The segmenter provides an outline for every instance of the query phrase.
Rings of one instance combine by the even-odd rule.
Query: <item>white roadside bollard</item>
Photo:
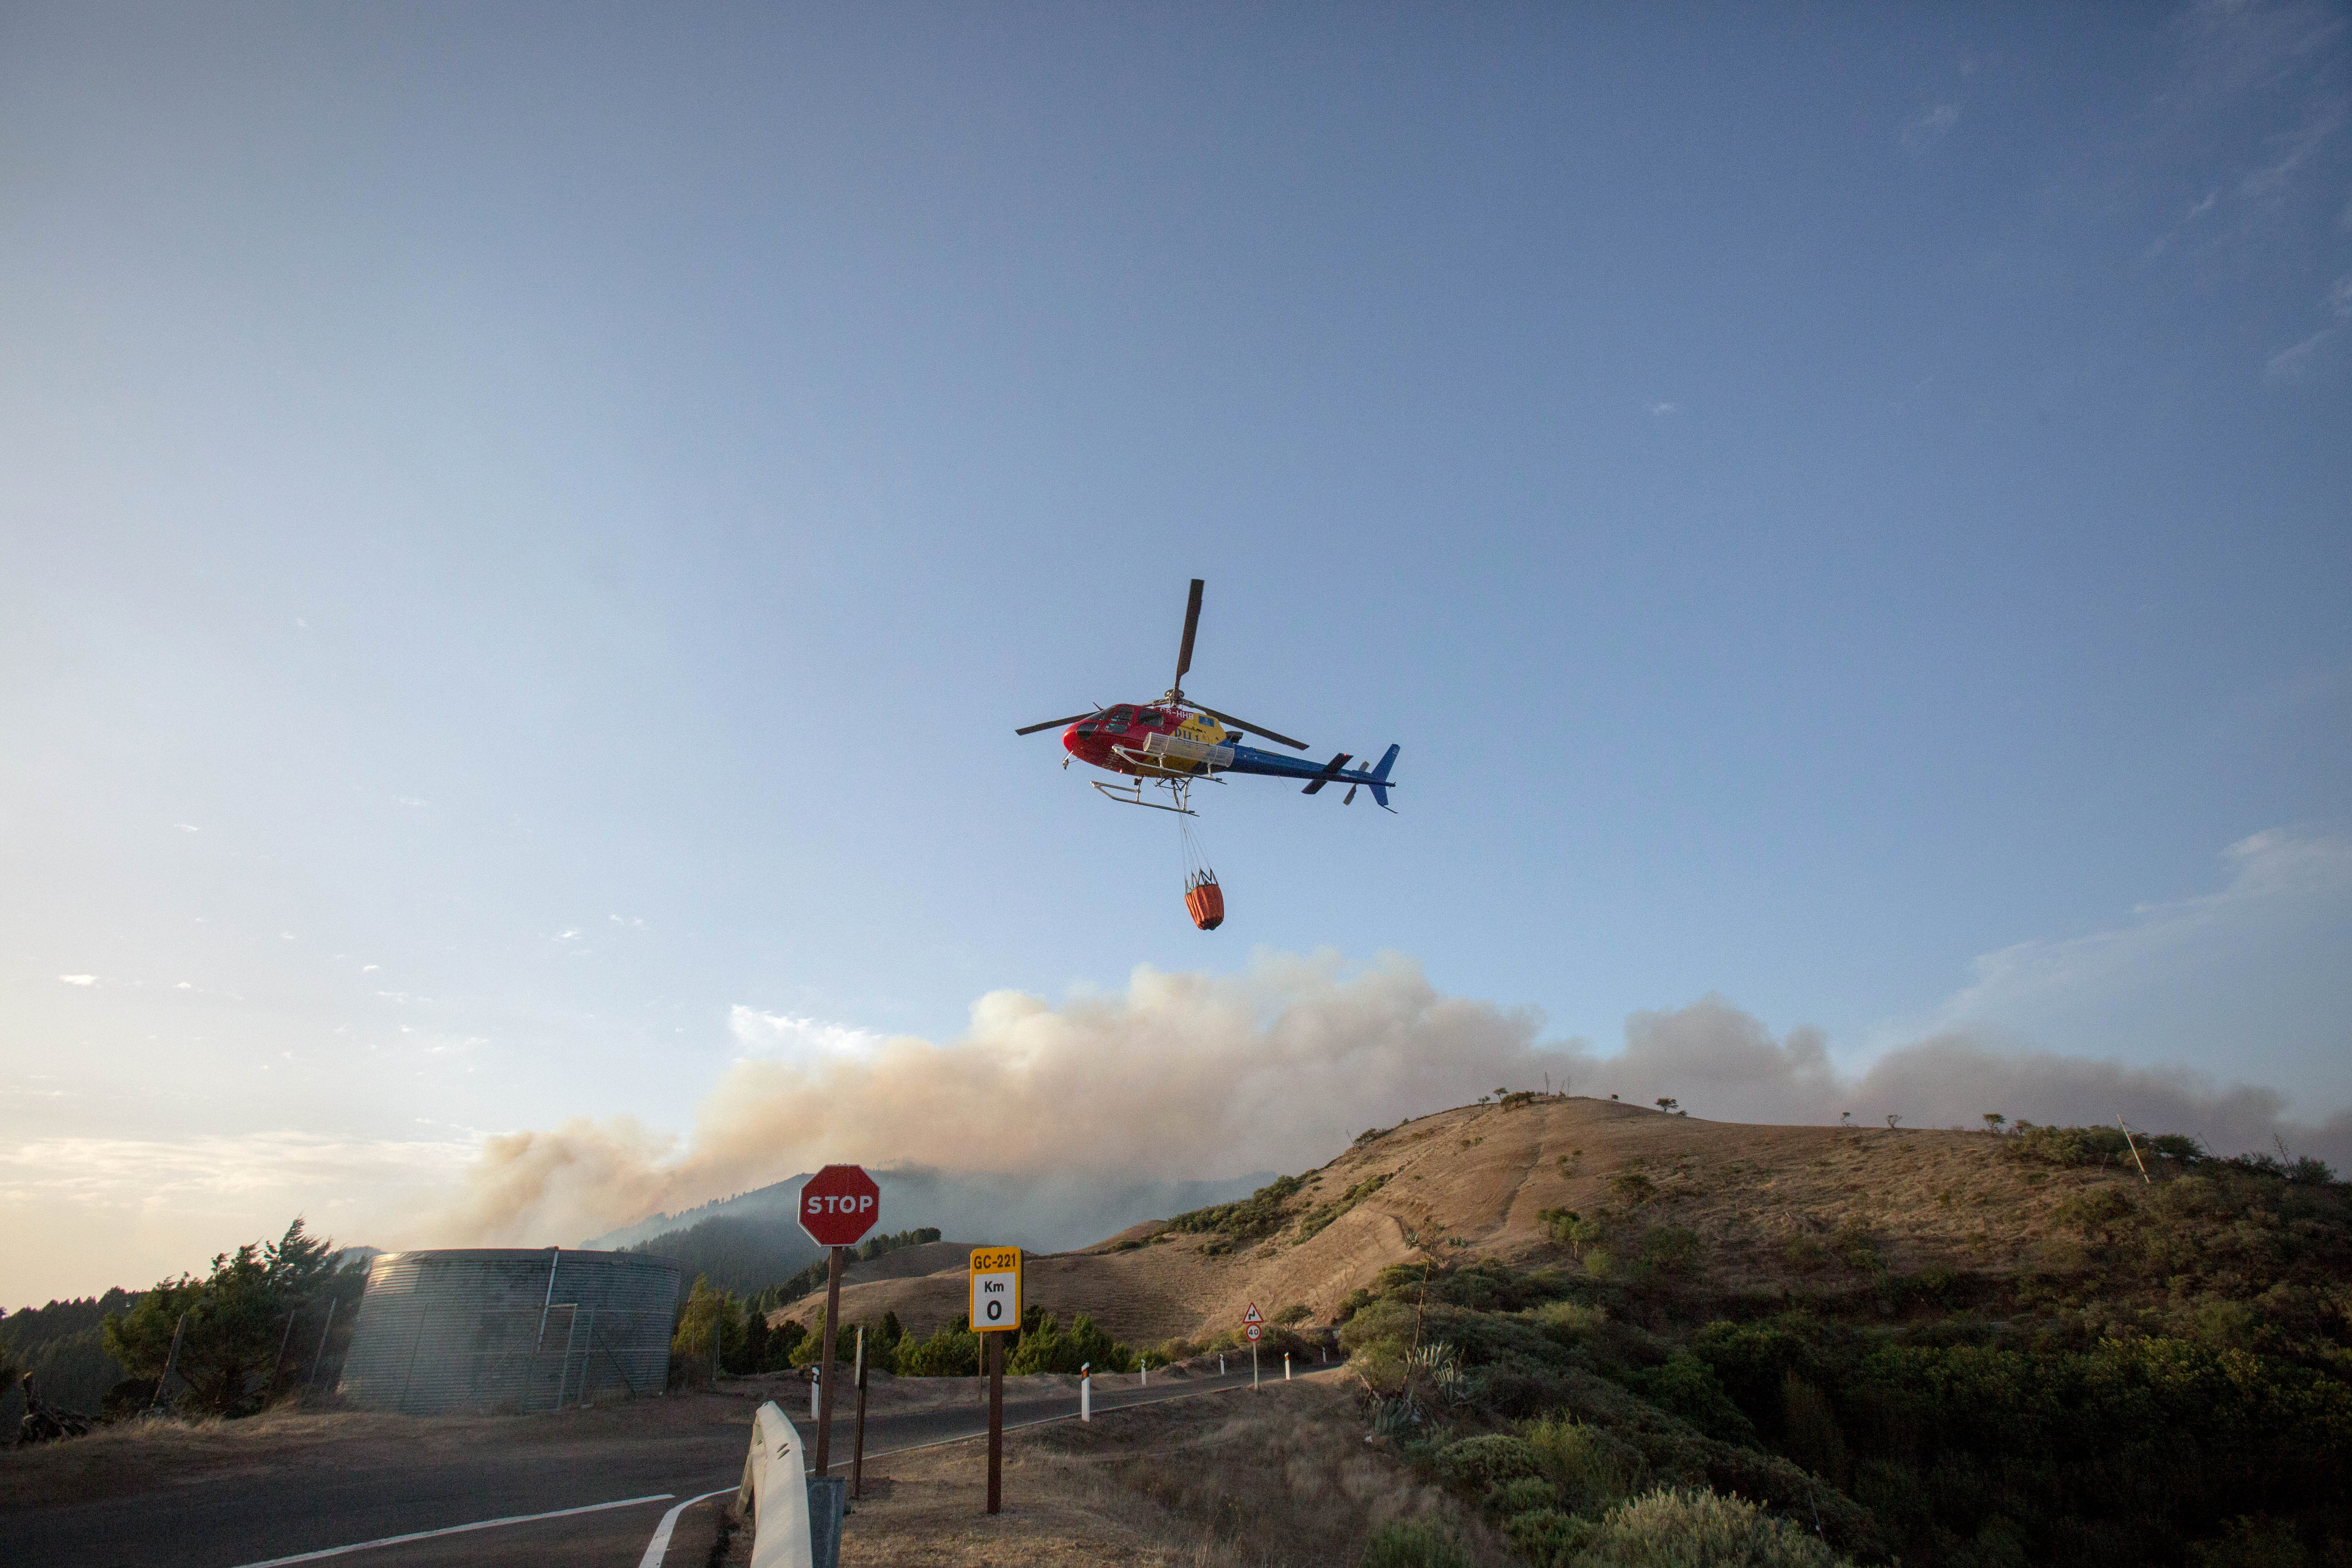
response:
[[[1149,1370],[1148,1356],[1141,1359],[1139,1365],[1139,1385],[1148,1387]]]
[[[1219,1356],[1219,1373],[1221,1376],[1226,1374],[1226,1357],[1221,1352]]]
[[[819,1397],[823,1374],[822,1370],[816,1363],[812,1363],[810,1381],[810,1419],[814,1422],[820,1416]]]
[[[1090,1363],[1082,1364],[1080,1374],[1080,1418],[1083,1423],[1091,1423],[1091,1408],[1090,1394],[1091,1389]]]
[[[1284,1355],[1284,1376],[1286,1381],[1291,1380],[1291,1356],[1290,1352],[1286,1352]]]

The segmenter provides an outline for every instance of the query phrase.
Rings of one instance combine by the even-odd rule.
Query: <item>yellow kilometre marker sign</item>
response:
[[[1022,1318],[1022,1253],[1018,1247],[985,1247],[974,1249],[971,1256],[970,1299],[970,1324],[975,1332],[1018,1331]]]

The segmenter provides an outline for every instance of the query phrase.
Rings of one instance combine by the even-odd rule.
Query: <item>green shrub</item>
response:
[[[2289,1523],[2264,1515],[2235,1519],[2223,1539],[2192,1545],[2189,1552],[2192,1568],[2304,1568],[2312,1560]]]
[[[1373,1532],[1361,1560],[1362,1568],[1472,1568],[1471,1559],[1449,1533],[1433,1521],[1423,1520],[1385,1526]]]
[[[1699,1252],[1699,1239],[1696,1232],[1684,1227],[1665,1226],[1649,1232],[1643,1239],[1641,1260],[1645,1268],[1657,1273],[1678,1275],[1689,1273],[1695,1268]]]
[[[1547,1208],[1538,1211],[1538,1219],[1547,1226],[1552,1240],[1570,1247],[1572,1256],[1581,1257],[1585,1248],[1598,1243],[1605,1236],[1605,1227],[1598,1219],[1586,1219],[1576,1211],[1564,1208]]]
[[[1564,1416],[1522,1422],[1517,1432],[1535,1458],[1540,1474],[1559,1489],[1562,1506],[1577,1513],[1599,1513],[1633,1494],[1646,1468],[1639,1451],[1602,1428]]]
[[[1593,1534],[1593,1522],[1558,1510],[1543,1509],[1519,1513],[1508,1519],[1504,1527],[1505,1534],[1517,1552],[1538,1568],[1564,1568],[1574,1562],[1577,1551]]]
[[[2012,1158],[2063,1167],[2103,1166],[2131,1161],[2125,1133],[2120,1128],[2101,1126],[2062,1128],[2019,1121],[2017,1133],[2005,1142],[2005,1150]]]
[[[1437,1470],[1442,1480],[1477,1495],[1498,1484],[1541,1474],[1541,1460],[1533,1447],[1521,1437],[1499,1433],[1464,1438],[1446,1446],[1437,1455]]]
[[[1562,1345],[1574,1345],[1589,1340],[1600,1332],[1607,1321],[1606,1308],[1570,1301],[1557,1301],[1528,1310],[1525,1316]]]
[[[1757,1437],[1755,1426],[1730,1398],[1709,1363],[1689,1350],[1677,1350],[1661,1365],[1635,1374],[1636,1388],[1652,1402],[1709,1435],[1732,1443],[1752,1443]]]
[[[980,1337],[959,1323],[940,1325],[928,1340],[918,1342],[910,1335],[901,1341],[898,1349],[896,1372],[901,1376],[976,1376],[980,1369]]]
[[[1357,1184],[1335,1200],[1319,1206],[1301,1220],[1296,1239],[1303,1242],[1317,1234],[1367,1196],[1379,1190],[1391,1179],[1386,1173],[1371,1176]]]
[[[1498,1517],[1508,1518],[1533,1511],[1553,1510],[1560,1500],[1559,1489],[1551,1481],[1539,1476],[1528,1476],[1512,1479],[1490,1489],[1486,1501],[1490,1511]]]
[[[1838,1568],[1848,1562],[1798,1525],[1771,1518],[1741,1498],[1721,1496],[1708,1489],[1661,1488],[1611,1510],[1571,1560],[1577,1568]]]
[[[1134,1356],[1126,1345],[1118,1343],[1086,1313],[1076,1315],[1068,1331],[1061,1331],[1054,1315],[1045,1313],[1035,1326],[1024,1331],[1007,1358],[1006,1372],[1016,1374],[1077,1373],[1085,1364],[1100,1373],[1134,1371]]]
[[[1613,1173],[1605,1183],[1611,1194],[1630,1205],[1639,1205],[1656,1196],[1657,1185],[1647,1175],[1636,1170],[1629,1169]]]
[[[1286,1204],[1305,1184],[1305,1176],[1284,1176],[1255,1191],[1249,1198],[1187,1212],[1164,1222],[1170,1231],[1222,1234],[1228,1243],[1242,1243],[1260,1238],[1281,1227],[1287,1216]]]

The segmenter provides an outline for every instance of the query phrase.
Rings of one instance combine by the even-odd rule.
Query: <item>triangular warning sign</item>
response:
[[[1261,1323],[1263,1319],[1254,1301],[1248,1307],[1244,1320],[1245,1323]]]

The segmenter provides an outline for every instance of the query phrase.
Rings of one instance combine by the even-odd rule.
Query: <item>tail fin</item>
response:
[[[1389,805],[1386,783],[1390,771],[1399,753],[1400,745],[1392,743],[1370,773],[1372,782],[1370,786],[1376,804],[1384,809],[1394,810]]]

